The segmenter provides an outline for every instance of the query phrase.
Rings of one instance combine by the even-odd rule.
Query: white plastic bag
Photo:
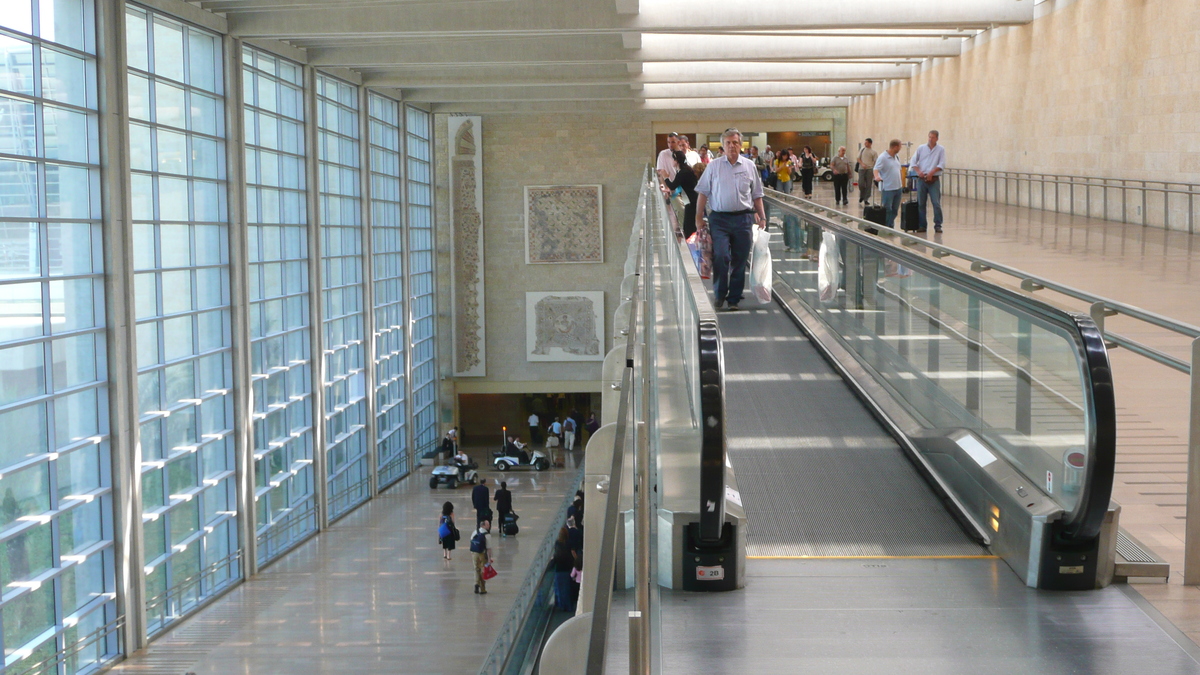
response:
[[[761,304],[768,304],[772,302],[772,281],[773,277],[771,253],[769,247],[770,233],[755,226],[753,230],[753,246],[751,270],[751,285],[755,299]]]
[[[836,235],[828,231],[824,231],[820,245],[818,267],[818,290],[820,302],[830,303],[836,300],[837,294],[841,281],[841,267],[840,254]]]

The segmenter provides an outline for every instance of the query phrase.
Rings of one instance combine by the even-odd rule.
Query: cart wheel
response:
[[[506,462],[497,462],[494,467],[499,471],[503,472],[508,470],[509,466]]]
[[[436,489],[438,486],[439,480],[435,477],[431,477],[429,481],[429,485],[431,489]]]
[[[457,484],[458,482],[457,478],[451,478],[448,482],[449,488],[453,489],[457,488]]]
[[[535,465],[535,470],[539,471],[543,471],[549,468],[549,462],[543,458],[538,460],[538,461]]]

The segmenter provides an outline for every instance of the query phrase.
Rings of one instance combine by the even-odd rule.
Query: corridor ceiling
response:
[[[1032,22],[1035,0],[206,0],[194,4],[227,17],[230,32],[240,37],[280,40],[306,50],[312,65],[350,68],[362,74],[364,85],[398,89],[407,101],[430,103],[435,111],[449,112],[680,109],[703,107],[750,108],[845,106],[850,96],[874,93],[879,82],[910,77],[923,59],[960,55],[964,41],[990,28]]]

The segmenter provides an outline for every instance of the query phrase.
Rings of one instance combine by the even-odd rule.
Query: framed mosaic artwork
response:
[[[578,185],[574,186],[525,186],[526,264],[557,263],[604,263],[602,185]]]
[[[527,360],[533,362],[558,361],[603,361],[606,353],[603,349],[604,337],[604,291],[563,291],[559,292],[526,292],[527,345]]]
[[[486,349],[484,273],[482,139],[480,116],[450,116],[448,120],[449,155],[452,232],[453,282],[451,286],[451,299],[453,308],[454,368],[456,376],[486,376]]]

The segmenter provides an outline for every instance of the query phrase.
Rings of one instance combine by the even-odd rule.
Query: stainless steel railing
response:
[[[944,259],[958,259],[967,263],[971,272],[980,275],[999,273],[1018,283],[1022,290],[1030,293],[1050,291],[1087,304],[1090,314],[1106,340],[1110,349],[1119,347],[1190,376],[1189,436],[1188,441],[1188,474],[1184,577],[1184,585],[1200,585],[1200,368],[1195,367],[1200,361],[1200,327],[1175,320],[1141,308],[1091,293],[944,245],[921,236],[878,226],[855,216],[800,198],[771,191],[773,196],[801,205],[804,209],[823,214],[843,224],[854,226],[861,230],[878,229],[876,236],[893,240],[904,245],[916,247],[937,258]],[[1166,331],[1169,336],[1177,336],[1190,341],[1190,353],[1188,359],[1180,358],[1127,336],[1106,329],[1104,320],[1120,316]],[[960,180],[971,173],[966,170],[952,170],[959,173]]]
[[[944,173],[943,189],[945,194],[994,202],[1148,226],[1155,226],[1194,233],[1200,201],[1200,186],[1193,183],[1051,174],[967,169],[947,169]]]

